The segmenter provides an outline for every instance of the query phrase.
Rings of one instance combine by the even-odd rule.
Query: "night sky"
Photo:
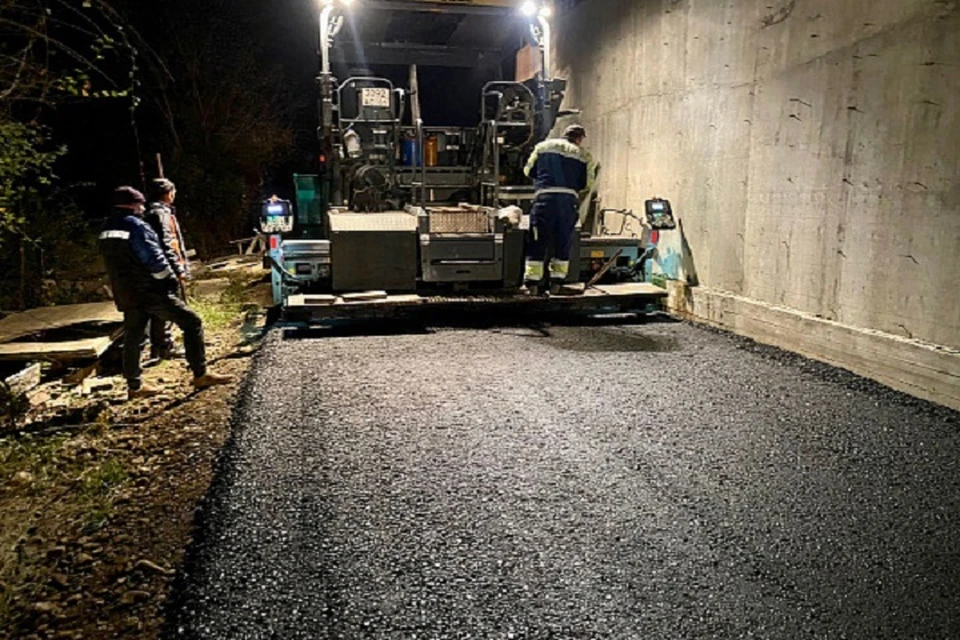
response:
[[[210,51],[223,58],[226,65],[235,50],[255,50],[263,74],[281,78],[286,91],[283,119],[296,133],[296,150],[272,171],[275,181],[284,182],[292,171],[309,172],[308,160],[313,153],[317,123],[316,78],[319,67],[317,40],[319,4],[316,0],[213,0],[197,3],[190,0],[160,0],[146,4],[137,0],[122,0],[113,4],[125,15],[151,51],[141,53],[141,106],[137,109],[132,122],[127,101],[97,102],[59,107],[51,118],[59,142],[69,145],[70,153],[59,165],[60,177],[85,192],[90,206],[96,206],[96,199],[119,182],[138,183],[137,147],[146,165],[149,180],[154,153],[162,148],[163,126],[152,106],[161,74],[152,53],[166,61],[178,40],[194,30],[208,34]],[[491,68],[479,69],[420,67],[421,101],[425,121],[432,126],[476,126],[479,116],[479,94],[484,83],[498,78]],[[408,86],[407,65],[370,66],[372,73],[392,79],[398,87]],[[359,65],[338,66],[332,69],[341,81]],[[176,68],[171,68],[173,91],[185,88]],[[430,20],[430,14],[416,14],[413,21]],[[513,73],[508,59],[500,73]],[[350,25],[346,27],[339,38],[349,38]],[[91,201],[91,186],[99,195]]]

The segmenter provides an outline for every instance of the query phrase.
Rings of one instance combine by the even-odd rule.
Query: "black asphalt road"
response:
[[[214,488],[200,516],[200,531],[172,602],[167,638],[627,638],[650,639],[729,638],[960,638],[960,418],[835,369],[684,323],[645,323],[628,326],[550,326],[545,328],[449,329],[394,335],[323,337],[321,333],[273,333],[256,363]]]

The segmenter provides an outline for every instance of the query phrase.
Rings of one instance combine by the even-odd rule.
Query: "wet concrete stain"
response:
[[[646,335],[642,333],[613,328],[594,327],[589,329],[566,327],[553,327],[548,330],[544,344],[550,347],[567,351],[586,353],[669,353],[681,350],[680,342],[673,337],[660,335]]]

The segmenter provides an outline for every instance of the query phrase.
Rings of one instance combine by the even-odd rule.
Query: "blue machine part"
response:
[[[279,305],[282,301],[282,275],[272,268],[273,263],[282,264],[282,239],[283,235],[291,232],[294,227],[294,214],[291,202],[274,197],[262,202],[259,221],[260,231],[267,236],[267,255],[264,261],[264,266],[272,270],[271,282],[274,303]]]

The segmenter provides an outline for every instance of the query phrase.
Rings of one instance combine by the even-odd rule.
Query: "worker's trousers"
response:
[[[151,318],[149,324],[149,341],[151,349],[151,355],[158,356],[171,350],[174,348],[174,340],[170,324],[162,321],[158,318]]]
[[[136,309],[124,311],[123,373],[131,389],[138,389],[141,384],[141,375],[140,358],[144,334],[148,321],[154,318],[162,322],[172,322],[182,330],[187,362],[194,375],[198,377],[206,374],[206,362],[203,327],[201,318],[178,297],[172,294],[152,296]]]
[[[151,317],[149,323],[149,340],[151,357],[164,357],[175,348],[174,336],[173,336],[171,323],[164,321],[157,317]],[[178,292],[177,297],[182,299]]]
[[[549,276],[552,281],[565,281],[569,271],[572,243],[579,214],[577,197],[570,194],[545,194],[537,197],[530,215],[530,230],[527,242],[526,264],[524,280],[529,283],[539,283],[544,279],[545,265],[549,259]]]

